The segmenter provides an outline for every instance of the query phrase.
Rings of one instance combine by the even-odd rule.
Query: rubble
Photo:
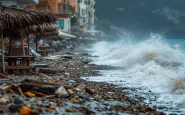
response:
[[[16,74],[8,76],[5,76],[10,79],[5,79],[1,77],[4,80],[0,87],[0,104],[2,105],[3,111],[0,110],[0,114],[10,113],[15,113],[24,115],[28,114],[32,115],[49,114],[53,115],[57,113],[60,114],[72,113],[73,114],[100,114],[98,113],[107,114],[126,114],[124,113],[133,114],[164,114],[161,112],[156,112],[157,107],[151,108],[145,104],[140,104],[144,102],[139,98],[135,100],[128,97],[122,91],[126,89],[132,91],[132,88],[118,88],[114,85],[108,83],[102,82],[98,82],[86,81],[79,78],[82,76],[96,76],[101,75],[96,71],[98,67],[92,64],[84,63],[84,59],[80,59],[80,53],[79,56],[72,55],[73,58],[65,62],[61,59],[57,60],[39,60],[39,63],[47,63],[50,67],[55,65],[55,69],[41,68],[38,73],[36,73],[30,76],[24,76]],[[83,54],[84,56],[88,56],[87,54]],[[8,80],[10,82],[4,82]]]

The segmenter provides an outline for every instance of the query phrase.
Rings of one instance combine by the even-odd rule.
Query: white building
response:
[[[95,27],[94,23],[95,17],[95,1],[93,0],[87,0],[87,8],[86,12],[87,18],[86,16],[87,24],[87,32],[94,33],[95,31]]]
[[[69,33],[70,35],[71,31],[71,19],[69,14],[57,14],[58,20],[59,20],[59,24],[58,24],[60,29],[64,32],[67,33]]]
[[[77,0],[77,4],[78,14],[77,15],[79,20],[77,21],[79,21],[79,25],[84,29],[85,32],[86,30],[86,21],[87,23],[86,18],[86,8],[87,10],[86,1],[88,0]]]
[[[20,7],[24,7],[24,4],[38,4],[39,0],[0,0],[0,3],[1,1],[3,5],[8,6],[13,6]]]

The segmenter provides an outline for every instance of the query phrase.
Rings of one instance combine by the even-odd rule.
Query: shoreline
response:
[[[144,97],[137,96],[133,99],[129,97],[125,94],[124,90],[128,90],[133,92],[136,90],[131,88],[125,87],[118,87],[112,84],[104,82],[99,82],[87,81],[80,78],[82,77],[97,76],[101,75],[98,70],[105,69],[113,69],[112,67],[102,65],[100,66],[93,64],[89,64],[90,60],[83,58],[86,56],[91,56],[85,52],[76,50],[77,52],[67,53],[72,56],[72,59],[61,58],[57,59],[37,59],[36,63],[43,63],[48,64],[50,69],[55,69],[59,72],[56,74],[43,74],[53,79],[43,78],[38,72],[30,74],[30,76],[24,76],[15,74],[7,76],[12,80],[7,81],[7,83],[3,82],[4,83],[3,87],[10,85],[12,86],[1,91],[0,103],[5,103],[3,104],[7,106],[5,108],[1,107],[3,111],[0,111],[3,114],[8,114],[9,111],[19,113],[21,108],[24,106],[29,108],[31,114],[77,114],[81,115],[86,114],[143,114],[165,114],[157,111],[157,106],[150,107],[143,101]],[[15,90],[11,87],[14,85],[20,84],[21,81],[25,81],[21,83],[26,84],[25,79],[33,84],[37,82],[35,81],[40,81],[58,86],[57,88],[63,86],[65,90],[65,95],[60,96],[60,97],[55,94],[56,88],[54,92],[53,92],[48,88],[52,89],[50,86],[46,87],[48,94],[43,96],[38,96],[38,95],[30,97],[25,94],[22,96]],[[15,104],[15,100],[18,96],[23,102],[20,104]],[[24,87],[20,86],[23,92],[28,92],[34,90],[36,89],[24,89]],[[1,102],[2,98],[7,99],[4,97],[8,97],[7,102]],[[9,107],[13,105],[15,106],[13,110]],[[59,53],[62,54],[66,54],[65,51]],[[40,93],[44,94],[44,91],[40,91]],[[3,93],[4,90],[9,93]],[[37,93],[39,92],[37,88]],[[74,54],[78,53],[80,54]]]

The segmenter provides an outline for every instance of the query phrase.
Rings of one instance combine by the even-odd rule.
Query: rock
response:
[[[68,92],[66,90],[63,86],[60,86],[55,92],[55,94],[59,97],[67,97],[68,96]]]
[[[78,92],[82,92],[82,90],[78,88],[74,88],[74,90]]]
[[[86,100],[90,100],[90,98],[86,95],[80,94],[79,97]]]
[[[74,94],[73,90],[69,89],[67,90],[69,94],[70,95],[74,95]]]
[[[95,112],[85,107],[80,107],[79,110],[82,111],[84,112],[82,113],[89,114],[95,114]]]
[[[86,92],[88,92],[90,94],[94,94],[93,90],[87,87],[85,88]]]
[[[68,83],[74,83],[76,81],[72,80],[69,80]]]
[[[76,98],[72,98],[71,101],[73,103],[78,103],[79,102]]]
[[[20,97],[16,97],[14,100],[14,103],[17,104],[24,104],[24,102]]]
[[[0,104],[6,104],[8,101],[9,103],[9,101],[8,97],[4,97],[0,98]]]
[[[66,108],[65,111],[68,112],[73,112],[73,110],[69,108]]]
[[[24,106],[19,104],[13,104],[15,105],[10,105],[9,107],[9,111],[12,112],[16,112],[20,111],[20,109]]]
[[[40,114],[37,110],[33,109],[30,111],[30,115],[40,115]]]

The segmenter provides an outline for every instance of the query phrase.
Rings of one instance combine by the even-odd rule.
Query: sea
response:
[[[100,65],[108,65],[118,67],[121,69],[111,70],[101,70],[102,76],[92,77],[87,78],[83,77],[81,78],[92,81],[113,83],[121,87],[126,87],[135,88],[139,90],[136,92],[131,92],[127,95],[134,98],[135,95],[139,95],[146,98],[145,102],[152,106],[157,106],[157,110],[164,112],[167,114],[185,114],[185,39],[179,38],[167,38],[161,35],[152,33],[148,37],[144,38],[134,38],[126,36],[120,36],[120,39],[108,41],[104,40],[96,43],[91,46],[91,48],[86,49],[94,56],[98,57],[92,57],[93,63]]]

